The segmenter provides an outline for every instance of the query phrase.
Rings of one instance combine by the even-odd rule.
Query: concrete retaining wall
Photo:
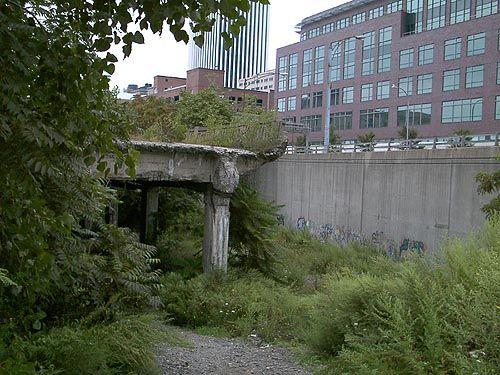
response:
[[[284,206],[279,220],[296,227],[309,230],[321,237],[341,243],[364,240],[373,242],[395,256],[404,256],[407,250],[436,252],[442,239],[448,236],[464,236],[472,230],[480,228],[485,219],[481,208],[492,196],[478,196],[475,175],[481,171],[489,172],[500,168],[500,162],[494,158],[500,153],[499,147],[475,147],[440,150],[421,150],[382,152],[342,153],[311,155],[286,155],[274,162],[262,166],[246,178],[267,199]]]

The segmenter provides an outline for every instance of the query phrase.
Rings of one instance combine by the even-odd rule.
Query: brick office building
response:
[[[229,100],[237,104],[242,102],[247,97],[255,96],[257,104],[268,110],[273,109],[274,101],[274,90],[265,91],[267,92],[262,91],[224,87],[224,71],[211,69],[198,68],[187,71],[187,78],[183,78],[168,76],[164,76],[158,75],[154,77],[154,82],[152,91],[152,95],[169,99],[176,101],[180,99],[180,93],[186,90],[194,94],[206,88],[213,87],[217,89],[219,93]]]
[[[419,136],[448,136],[459,129],[469,129],[474,134],[490,134],[500,131],[500,17],[497,0],[401,0],[397,1],[355,0],[304,19],[298,26],[301,30],[300,42],[277,49],[275,85],[277,109],[281,119],[309,124],[311,131],[309,138],[312,143],[323,143],[326,107],[326,94],[329,87],[331,100],[330,117],[331,129],[343,139],[354,139],[358,135],[371,130],[380,138],[396,138],[400,126],[405,126],[407,112],[410,127],[418,131]],[[330,71],[327,75],[328,57],[331,53]]]

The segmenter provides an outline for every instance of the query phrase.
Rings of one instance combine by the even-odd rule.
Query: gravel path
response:
[[[197,335],[191,332],[181,331],[180,336],[193,346],[191,348],[173,347],[165,345],[160,348],[158,355],[158,362],[164,375],[245,375],[249,374],[270,375],[312,375],[292,362],[290,353],[283,349],[265,344],[259,343],[257,338],[247,343],[236,340]]]

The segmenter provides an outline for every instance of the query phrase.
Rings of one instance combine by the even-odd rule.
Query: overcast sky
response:
[[[121,92],[130,82],[141,86],[147,83],[153,83],[154,75],[164,75],[186,77],[188,48],[183,42],[176,43],[174,38],[166,31],[163,36],[157,36],[150,33],[145,33],[145,44],[133,46],[132,55],[128,58],[117,63],[115,72],[111,78],[111,87],[118,86]],[[299,41],[299,36],[295,31],[295,25],[306,17],[330,8],[345,2],[344,0],[270,0],[270,26],[268,60],[268,69],[275,68],[276,49]],[[119,57],[118,48],[114,51]]]

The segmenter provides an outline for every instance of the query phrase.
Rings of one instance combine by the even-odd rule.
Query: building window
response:
[[[356,38],[352,37],[345,40],[344,43],[344,71],[343,78],[346,79],[353,78],[355,70],[355,48]]]
[[[330,24],[323,25],[322,29],[322,33],[324,34],[332,32],[334,29],[334,24],[332,23],[328,23]]]
[[[405,34],[412,34],[422,32],[423,26],[423,0],[407,0],[407,13],[405,19]]]
[[[302,94],[301,99],[301,109],[306,109],[310,108],[310,95],[309,93],[307,94]]]
[[[444,60],[451,60],[460,58],[461,54],[461,39],[460,37],[449,40],[446,40],[444,44]]]
[[[399,56],[399,61],[400,69],[406,68],[413,67],[414,53],[414,52],[413,48],[408,48],[410,49],[401,50]]]
[[[390,71],[391,56],[392,38],[392,27],[390,26],[379,30],[379,34],[378,65],[378,73],[386,72]]]
[[[336,21],[336,29],[342,29],[349,26],[349,22],[350,20],[349,18],[346,18]]]
[[[375,50],[374,35],[374,31],[363,34],[363,38],[362,61],[362,75],[364,76],[369,75],[374,73],[374,54]]]
[[[367,84],[365,84],[361,85],[361,101],[363,102],[365,101],[369,101],[373,99],[373,84],[371,83]]]
[[[483,86],[484,78],[484,65],[476,65],[478,66],[474,66],[468,67],[466,69],[466,74],[465,87],[468,88],[481,87]]]
[[[461,122],[482,121],[482,110],[483,98],[475,98],[473,99],[467,99],[451,101],[444,101],[442,104],[442,114],[441,123],[447,123]]]
[[[434,48],[434,44],[427,44],[429,45],[424,45],[419,47],[418,56],[418,65],[424,65],[433,63]]]
[[[298,88],[297,87],[297,75],[298,57],[297,53],[296,53],[289,55],[289,73],[288,78],[289,88],[290,90]],[[285,78],[286,80],[286,75]]]
[[[432,91],[432,73],[427,74],[419,75],[417,77],[417,94],[422,94],[431,93]]]
[[[499,84],[500,84],[500,62],[497,62],[497,74],[496,83]]]
[[[399,79],[398,84],[398,95],[399,97],[410,96],[412,95],[412,89],[413,91],[412,82],[412,78],[411,76],[409,77],[403,77]]]
[[[353,103],[354,99],[354,87],[350,86],[351,87],[344,87],[342,90],[342,103],[344,104],[348,104]]]
[[[331,105],[339,105],[340,103],[340,89],[338,88],[334,89],[331,89],[330,93],[331,95]]]
[[[278,63],[278,68],[279,66],[278,73],[278,92],[285,91],[286,89],[286,75],[284,74],[279,74],[282,73],[286,73],[287,67],[287,56],[283,56],[279,58]]]
[[[496,14],[498,11],[498,0],[476,0],[476,18],[487,16],[492,14]]]
[[[365,21],[365,12],[363,12],[352,16],[352,25],[361,23]]]
[[[443,91],[447,91],[458,90],[460,86],[460,69],[453,69],[455,70],[451,70],[445,71],[443,73]]]
[[[285,98],[278,98],[277,101],[277,111],[280,112],[285,112]]]
[[[296,96],[290,96],[292,97],[288,97],[288,111],[295,111],[296,109]]]
[[[496,104],[495,119],[500,120],[500,96],[496,96]]]
[[[470,20],[470,0],[451,0],[450,23],[450,24],[454,24]]]
[[[388,108],[376,108],[374,109],[360,110],[360,129],[369,128],[379,128],[388,126]]]
[[[482,54],[485,52],[485,32],[475,34],[467,36],[467,56],[472,56]]]
[[[320,46],[315,48],[315,55],[314,76],[314,84],[323,84],[324,70],[324,46]]]
[[[341,130],[345,130],[352,129],[352,111],[347,111],[349,112],[337,112],[332,114],[331,119],[331,123],[330,125],[334,128],[333,129],[338,131]]]
[[[427,29],[430,30],[446,26],[445,25],[445,16],[446,0],[427,0],[428,7],[427,16]]]
[[[312,98],[313,100],[312,105],[313,103],[313,108],[320,107],[322,107],[322,102],[323,92],[319,91],[321,92],[314,92]]]
[[[332,55],[331,60],[330,75],[329,73],[330,78],[330,82],[337,81],[339,81],[341,77],[340,77],[341,55],[341,51],[342,43],[340,42],[333,42],[332,44],[331,42],[331,47]]]
[[[384,12],[384,7],[382,6],[375,8],[368,11],[368,17],[370,20],[373,19],[383,16]]]
[[[425,104],[416,104],[408,106],[398,106],[397,119],[397,126],[406,126],[406,119],[408,114],[408,126],[416,126],[427,125],[431,124],[431,111],[432,107],[430,103]]]
[[[313,132],[321,131],[322,116],[320,115],[312,115],[310,116],[304,116],[300,118],[301,125],[302,124],[307,125],[310,131]]]
[[[381,81],[377,83],[377,100],[388,99],[390,96],[390,81]]]
[[[400,1],[395,1],[388,4],[387,7],[387,14],[393,13],[398,11],[402,11],[403,9],[403,4],[402,0],[398,0]]]
[[[302,86],[305,87],[310,85],[312,80],[312,49],[308,49],[303,52],[303,64],[302,69],[303,67],[302,78]]]

